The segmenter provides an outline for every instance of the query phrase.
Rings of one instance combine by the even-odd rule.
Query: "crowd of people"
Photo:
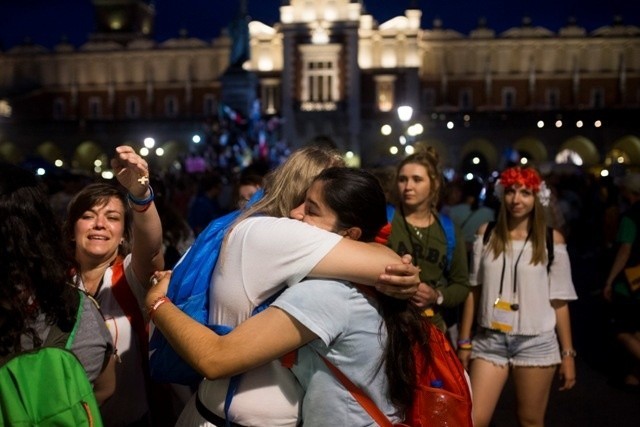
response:
[[[401,422],[413,396],[413,358],[431,359],[427,340],[421,340],[422,322],[429,321],[446,334],[466,370],[473,397],[473,421],[476,426],[489,426],[507,378],[514,380],[519,425],[542,426],[553,381],[559,375],[562,391],[576,384],[575,349],[569,303],[577,298],[570,257],[602,258],[602,283],[589,285],[614,307],[610,331],[625,362],[617,380],[630,391],[640,388],[640,287],[631,277],[633,267],[639,264],[640,174],[629,172],[617,185],[585,174],[559,178],[530,167],[507,165],[494,180],[445,180],[436,150],[426,146],[400,161],[393,172],[347,168],[338,153],[328,147],[310,146],[295,151],[272,172],[248,168],[230,182],[211,169],[195,174],[158,174],[129,146],[120,146],[111,161],[116,183],[67,176],[61,181],[41,180],[15,166],[0,164],[0,364],[17,354],[44,345],[53,326],[66,330],[79,314],[80,326],[73,348],[94,388],[104,426],[140,426],[307,425],[374,425],[370,416],[332,375],[324,360],[329,360],[365,391],[391,422]],[[240,214],[227,229],[218,260],[209,273],[209,323],[229,328],[224,336],[187,316],[166,297],[173,270],[197,240],[208,238],[207,226],[215,219],[236,209]],[[196,388],[156,383],[148,373],[149,324],[163,333],[177,353],[202,376]],[[294,350],[298,360],[290,367],[280,357]],[[275,298],[270,306],[254,316],[257,307]],[[78,312],[78,292],[87,296]],[[411,351],[414,342],[420,342],[418,354]]]

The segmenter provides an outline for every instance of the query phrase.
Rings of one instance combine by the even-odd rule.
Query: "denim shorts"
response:
[[[554,330],[530,336],[524,335],[510,335],[490,329],[481,328],[473,339],[473,345],[471,355],[471,359],[478,358],[483,359],[499,366],[503,366],[546,367],[561,364],[560,350],[556,334]]]

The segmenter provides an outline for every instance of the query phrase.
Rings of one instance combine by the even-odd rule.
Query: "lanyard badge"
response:
[[[491,328],[505,333],[512,332],[515,319],[515,311],[518,309],[517,304],[512,304],[507,301],[503,301],[498,298],[494,304],[491,324]]]

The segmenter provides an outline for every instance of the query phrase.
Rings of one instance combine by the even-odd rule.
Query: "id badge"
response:
[[[506,301],[498,300],[494,304],[492,321],[491,324],[491,328],[503,332],[508,332],[512,331],[514,323],[515,317],[515,312],[511,306],[513,305]]]

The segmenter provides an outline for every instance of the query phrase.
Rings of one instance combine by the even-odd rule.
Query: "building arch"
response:
[[[45,141],[36,148],[36,154],[38,155],[48,162],[54,164],[56,160],[62,160],[64,157],[63,153],[59,146],[51,141]]]
[[[460,160],[473,153],[474,152],[478,152],[484,157],[489,169],[496,169],[498,165],[499,155],[493,143],[486,139],[482,138],[474,138],[465,143],[461,151]]]
[[[578,154],[583,162],[581,166],[590,167],[600,163],[600,155],[594,143],[589,139],[583,136],[578,135],[568,139],[559,146],[558,153],[561,153],[566,150],[569,150]]]
[[[79,144],[74,153],[72,164],[73,168],[81,169],[87,171],[94,171],[95,166],[94,162],[99,159],[103,162],[103,166],[107,166],[108,159],[105,153],[103,152],[101,147],[95,141],[85,141]]]
[[[522,154],[524,152],[529,154],[534,162],[540,163],[546,161],[548,158],[548,153],[546,148],[543,143],[539,139],[529,136],[518,139],[513,145],[513,148]]]
[[[618,150],[622,152],[627,155],[629,160],[631,164],[636,165],[640,165],[640,139],[633,135],[626,135],[615,142],[611,151],[607,154],[607,158],[611,158],[611,152]]]
[[[10,163],[17,164],[24,160],[24,156],[22,152],[14,143],[10,142],[5,142],[0,145],[0,159]]]

